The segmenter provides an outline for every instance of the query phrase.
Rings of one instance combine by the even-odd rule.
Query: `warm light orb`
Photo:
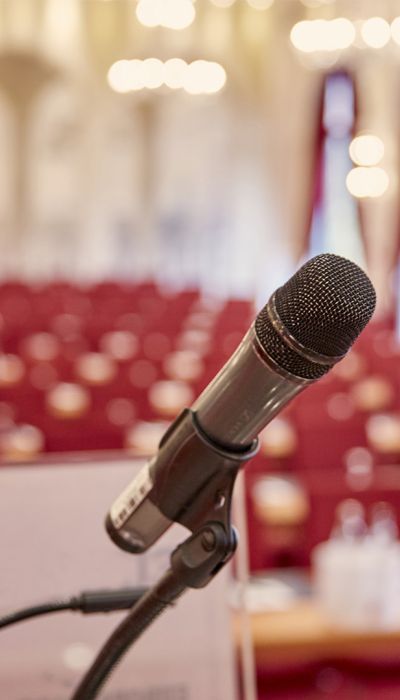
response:
[[[162,26],[169,29],[180,30],[189,26],[193,21],[195,17],[195,9],[191,0],[140,0],[136,8],[136,17],[143,26],[150,27]]]
[[[72,419],[79,418],[88,411],[91,401],[89,392],[81,385],[67,382],[63,382],[54,386],[46,395],[46,405],[47,409],[50,413],[58,418],[65,419]]]
[[[215,62],[208,62],[207,75],[207,83],[204,92],[207,94],[212,94],[220,91],[224,86],[226,82],[226,72],[224,68],[219,64]]]
[[[297,446],[298,440],[296,432],[293,426],[286,418],[276,417],[260,434],[260,449],[262,454],[270,458],[278,458],[280,459],[289,457],[294,454]]]
[[[368,47],[377,49],[384,47],[389,42],[391,35],[391,31],[390,26],[386,20],[380,17],[371,17],[361,24],[361,35],[363,40]]]
[[[176,416],[179,412],[192,403],[194,396],[194,392],[190,385],[185,382],[176,380],[162,380],[154,383],[150,388],[148,394],[148,400],[153,409],[161,416],[166,416],[171,418]]]
[[[179,30],[186,28],[194,21],[195,15],[195,8],[190,0],[163,0],[159,23],[163,26],[170,29]]]
[[[201,375],[204,369],[203,363],[200,354],[188,350],[184,351],[175,351],[166,356],[163,363],[163,367],[165,375],[170,378],[189,382],[197,380]]]
[[[163,0],[140,0],[137,5],[136,10],[136,14],[137,18],[142,25],[148,27],[157,27],[160,23],[160,17],[162,10]]]
[[[212,94],[218,92],[224,87],[227,78],[225,69],[219,63],[203,60],[196,60],[189,65],[181,58],[171,58],[164,63],[158,58],[148,58],[144,60],[135,59],[118,61],[111,66],[108,73],[108,81],[111,88],[117,92],[124,93],[145,88],[150,89],[156,89],[164,85],[172,89],[184,88],[189,94]]]
[[[355,406],[359,411],[380,411],[388,408],[394,402],[395,396],[395,391],[391,383],[384,377],[377,375],[369,375],[353,385],[350,393]]]
[[[377,165],[382,160],[384,153],[384,144],[380,138],[372,134],[361,134],[353,139],[349,147],[349,153],[351,158],[357,165],[368,166]]]
[[[153,89],[159,88],[163,84],[164,78],[164,67],[162,61],[156,58],[147,58],[142,63],[142,76],[144,88]]]
[[[53,361],[59,352],[59,341],[53,334],[45,332],[38,332],[30,335],[23,341],[23,350],[25,355],[31,360],[39,362]]]
[[[88,384],[91,385],[102,385],[111,382],[114,378],[117,372],[117,366],[114,360],[109,356],[103,353],[97,352],[87,352],[78,357],[74,366],[74,370],[77,376]]]
[[[350,47],[354,41],[356,34],[354,24],[347,18],[340,17],[328,22],[328,32],[331,42],[331,50],[342,50]]]
[[[393,40],[396,44],[400,45],[400,17],[396,17],[392,22],[390,27],[391,31],[391,35]]]
[[[330,395],[326,403],[326,410],[329,417],[336,421],[348,421],[354,414],[354,405],[350,396],[346,393],[342,392],[338,392]]]
[[[110,68],[108,72],[107,78],[109,86],[115,91],[120,93],[124,93],[128,92],[132,89],[131,85],[129,67],[129,60],[119,60],[113,64]]]
[[[351,46],[355,38],[355,29],[353,23],[346,18],[340,17],[333,20],[307,20],[296,23],[292,28],[290,35],[291,41],[295,48],[304,53],[323,52],[331,52],[345,49]]]
[[[0,387],[10,387],[19,383],[22,379],[25,373],[25,367],[19,356],[12,354],[6,354],[0,353]]]
[[[197,60],[189,64],[185,77],[184,84],[184,89],[190,94],[200,94],[204,92],[207,84],[208,70],[207,62],[203,60]]]
[[[182,350],[193,350],[202,355],[205,355],[211,350],[212,340],[210,333],[202,329],[189,329],[182,332],[178,337],[176,343],[176,348]]]
[[[354,197],[361,198],[374,198],[382,196],[387,190],[389,185],[389,177],[384,169],[377,167],[356,167],[349,172],[346,179],[346,185],[349,191]]]
[[[168,421],[140,421],[126,431],[124,443],[125,448],[139,455],[148,456],[157,452],[158,446],[161,439],[169,426]]]
[[[365,426],[367,439],[368,444],[375,450],[384,454],[392,453],[400,454],[400,416],[395,413],[378,413],[370,417],[367,421]]]
[[[220,64],[203,60],[197,60],[190,64],[185,75],[184,84],[184,89],[190,94],[209,94],[217,92],[222,89],[226,81],[226,73],[224,69]]]
[[[45,439],[43,433],[36,426],[28,424],[17,425],[12,429],[1,436],[0,441],[0,451],[4,459],[11,461],[21,461],[34,459],[43,451],[45,444]]]
[[[310,507],[308,497],[303,486],[295,479],[282,475],[279,474],[263,477],[257,480],[253,487],[252,492],[254,511],[257,518],[266,525],[273,526],[296,526],[305,521],[309,513]]]
[[[118,61],[112,65],[108,72],[108,82],[111,88],[116,92],[125,93],[136,90],[140,90],[144,87],[143,72],[143,61],[136,59],[128,60],[124,59]]]
[[[145,87],[144,80],[143,61],[136,59],[130,59],[128,63],[129,83],[131,91],[141,90]]]
[[[135,356],[138,350],[138,341],[136,335],[128,331],[108,331],[100,339],[99,345],[100,349],[103,353],[108,354],[115,360],[119,362],[123,362],[129,360]]]
[[[171,58],[165,62],[164,67],[164,82],[166,86],[172,89],[178,89],[183,87],[188,66],[186,62],[182,59],[178,58]]]
[[[306,53],[311,53],[317,49],[316,40],[316,34],[314,30],[314,25],[312,21],[305,20],[297,23],[293,26],[290,35],[290,39],[294,47],[300,51]]]
[[[267,9],[272,6],[274,0],[247,0],[248,5],[252,8],[258,10],[263,10]]]

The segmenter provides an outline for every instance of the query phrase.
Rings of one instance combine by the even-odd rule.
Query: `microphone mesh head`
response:
[[[275,292],[275,309],[282,323],[291,336],[306,349],[319,354],[333,357],[345,354],[369,321],[375,308],[376,295],[372,284],[366,274],[354,263],[344,258],[331,254],[323,254],[313,258],[306,263],[281,287]],[[316,379],[328,371],[331,366],[312,362],[291,348],[273,326],[268,314],[267,305],[257,316],[255,324],[256,335],[267,354],[283,369],[301,378]]]

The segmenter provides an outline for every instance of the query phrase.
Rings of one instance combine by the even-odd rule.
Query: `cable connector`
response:
[[[121,610],[131,609],[148,589],[141,587],[135,588],[129,588],[113,590],[98,590],[82,592],[82,593],[69,599],[43,603],[10,613],[3,617],[0,617],[0,629],[22,621],[47,614],[69,610],[70,611],[78,611],[85,614],[100,613],[106,613]]]
[[[80,611],[85,614],[98,613],[104,613],[129,609],[136,603],[147,590],[146,588],[130,588],[114,590],[104,590],[84,591],[78,596],[71,598],[71,609]]]

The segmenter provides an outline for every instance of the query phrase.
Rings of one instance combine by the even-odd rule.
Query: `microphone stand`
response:
[[[231,454],[230,468],[215,473],[197,496],[193,505],[178,520],[192,531],[191,535],[172,552],[170,559],[170,567],[154,586],[143,595],[105,643],[70,700],[94,700],[119,661],[129,648],[164,610],[173,604],[189,588],[197,589],[206,586],[231,558],[237,546],[237,534],[231,523],[231,508],[233,487],[241,462],[245,461],[243,454],[238,460],[238,454]],[[247,458],[257,450],[258,445],[256,440],[247,452]]]
[[[227,533],[219,523],[210,523],[195,533],[176,548],[170,557],[170,567],[155,585],[137,603],[108,639],[74,693],[71,700],[92,700],[96,698],[103,685],[117,664],[130,647],[165,609],[170,606],[189,588],[201,588],[208,584],[232,555],[236,547],[236,537],[234,529]]]

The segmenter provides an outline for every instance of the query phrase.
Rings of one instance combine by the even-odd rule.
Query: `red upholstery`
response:
[[[127,399],[133,403],[135,420],[155,420],[161,417],[148,401],[149,381],[166,379],[163,362],[167,353],[177,349],[182,332],[196,324],[196,314],[201,314],[201,300],[196,289],[176,294],[163,294],[152,282],[136,285],[107,281],[84,289],[62,281],[39,287],[30,287],[16,281],[0,285],[1,345],[3,352],[19,354],[27,366],[21,383],[0,390],[1,400],[13,406],[16,423],[31,423],[44,431],[46,451],[62,451],[88,449],[123,448],[126,426],[111,423],[107,406],[112,399]],[[251,538],[251,564],[254,570],[274,565],[307,563],[311,547],[329,534],[335,507],[342,498],[354,494],[346,480],[344,456],[350,448],[366,445],[365,422],[369,413],[358,410],[340,420],[331,416],[330,405],[333,396],[351,399],[352,383],[331,374],[302,393],[284,412],[296,428],[298,443],[297,451],[289,457],[268,459],[260,454],[246,470]],[[306,489],[312,506],[309,517],[292,546],[281,547],[253,513],[251,490],[259,476],[269,472],[295,473]],[[26,339],[30,334],[43,331],[53,333],[61,343],[60,351],[51,363],[58,382],[82,382],[90,393],[91,409],[79,418],[64,420],[50,415],[46,407],[46,368],[38,369],[38,363],[26,356]],[[210,345],[203,354],[204,372],[191,383],[195,396],[206,386],[230,355],[252,321],[253,313],[251,302],[231,300],[220,307],[204,307],[211,316],[209,331],[206,322],[200,330],[209,334]],[[75,359],[87,351],[99,351],[103,333],[116,329],[134,332],[138,340],[138,350],[131,360],[117,363],[117,375],[105,385],[91,386],[76,376]],[[400,410],[400,364],[391,329],[392,321],[388,320],[368,327],[356,344],[356,350],[364,358],[365,374],[371,373],[387,378],[395,390],[391,409]],[[377,477],[369,489],[355,495],[366,503],[384,497],[400,505],[397,489],[387,483],[387,472],[379,470],[379,465],[397,462],[397,454],[382,455],[372,450]]]

